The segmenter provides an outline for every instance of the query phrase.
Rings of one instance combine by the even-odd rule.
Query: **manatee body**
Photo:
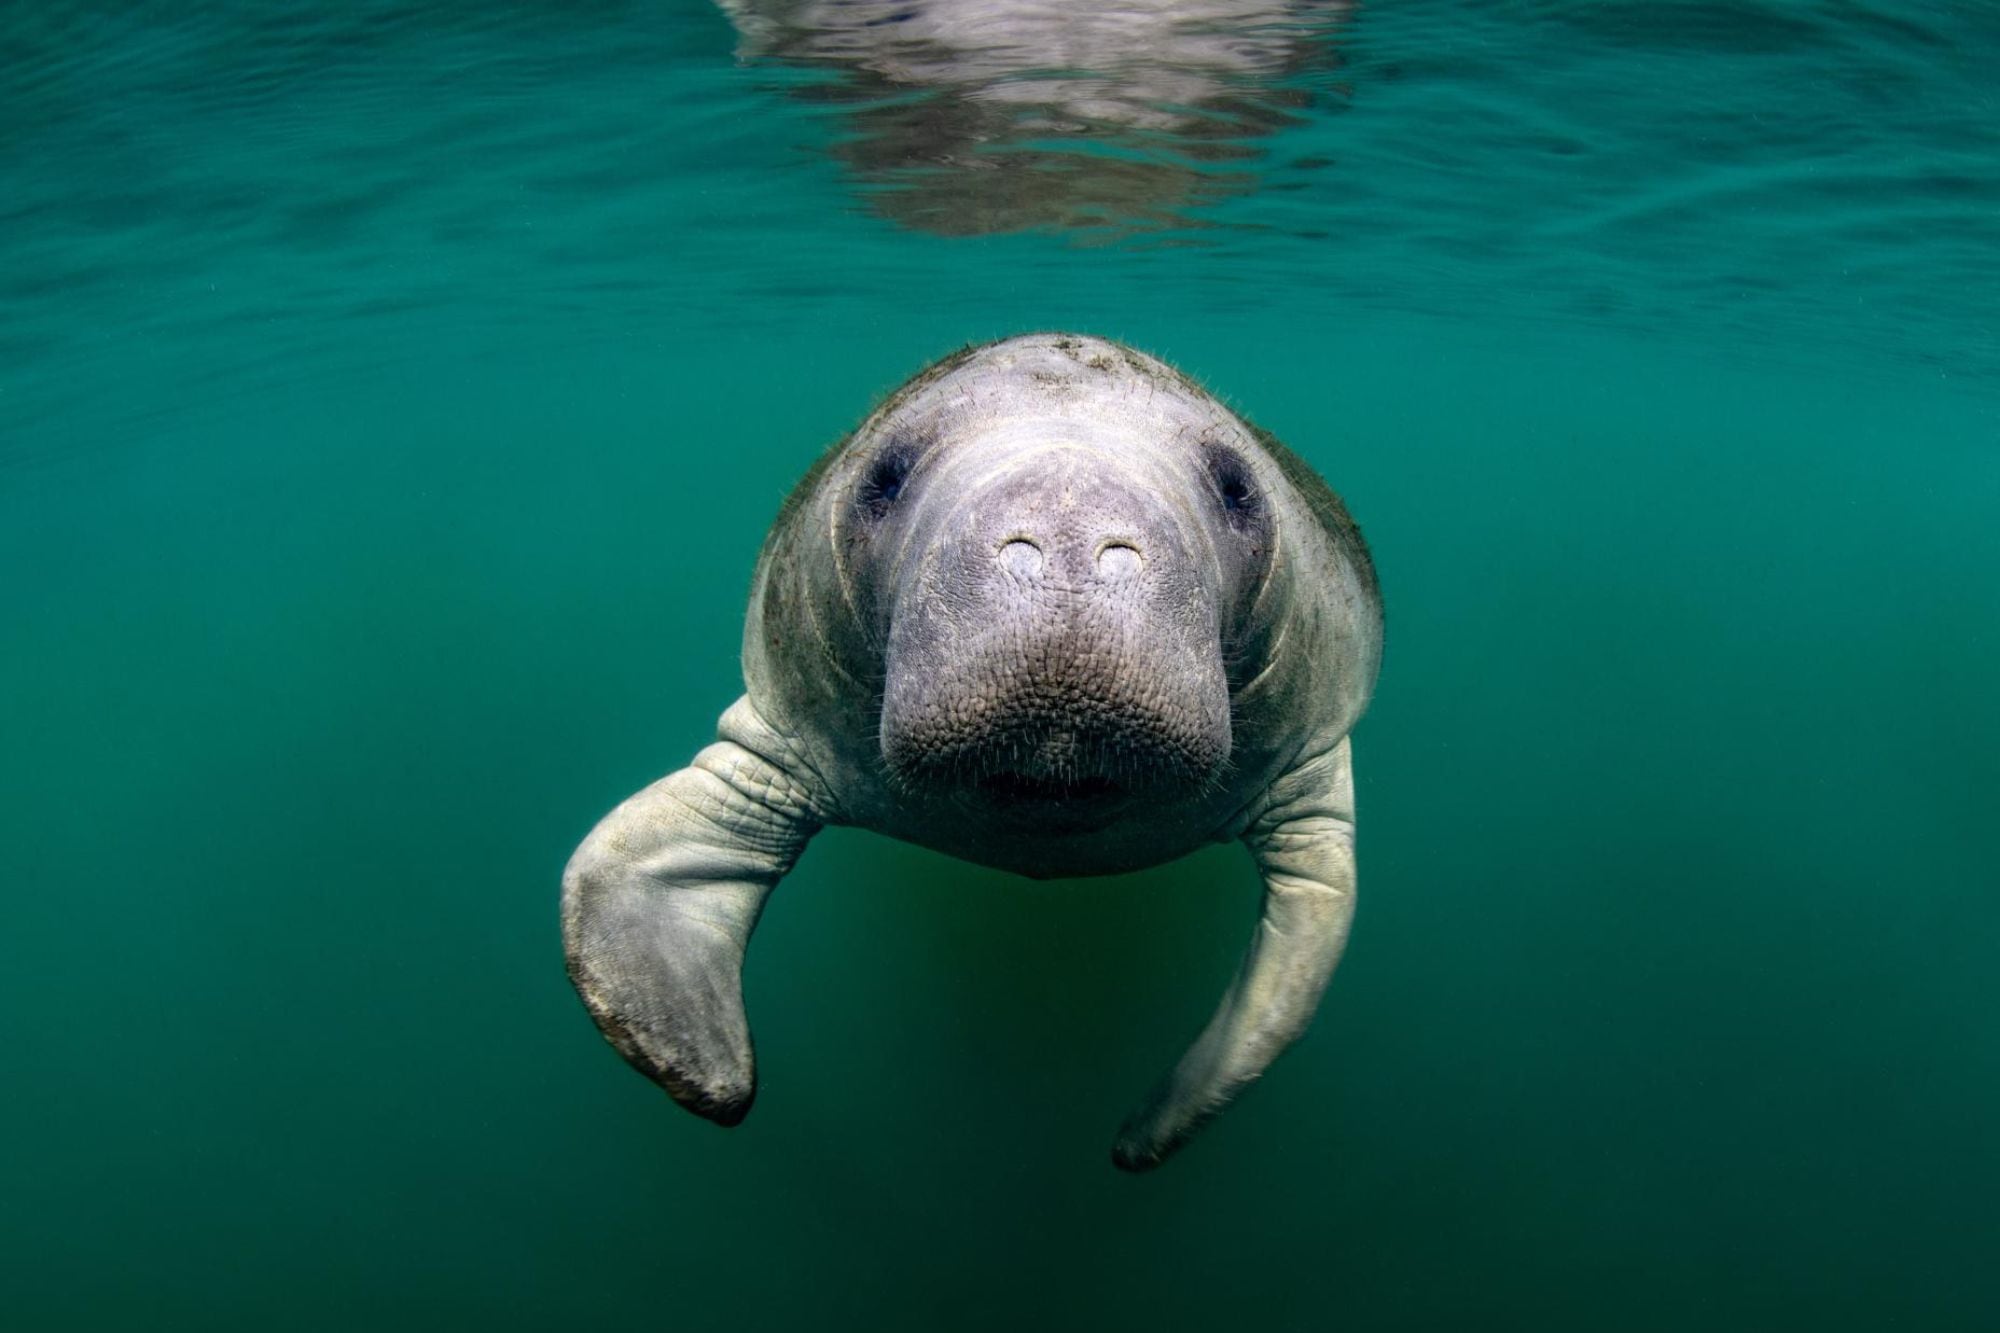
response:
[[[1367,703],[1380,662],[1381,606],[1369,554],[1339,499],[1301,460],[1171,368],[1115,342],[1046,333],[976,347],[939,362],[899,389],[802,479],[768,535],[755,575],[744,639],[745,694],[722,715],[716,744],[611,812],[576,851],[564,878],[563,920],[570,975],[601,1029],[623,1055],[689,1109],[725,1125],[740,1122],[755,1095],[754,1059],[739,985],[744,948],[765,900],[819,827],[862,826],[983,864],[1038,877],[1116,873],[1163,863],[1215,840],[1243,840],[1265,881],[1263,915],[1235,981],[1205,1031],[1120,1130],[1113,1159],[1128,1170],[1155,1166],[1222,1108],[1305,1028],[1344,946],[1355,896],[1350,730]]]

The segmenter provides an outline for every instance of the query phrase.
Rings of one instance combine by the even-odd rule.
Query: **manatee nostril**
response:
[[[1024,579],[1032,579],[1038,577],[1043,567],[1044,557],[1039,547],[1033,542],[1024,538],[1015,538],[1007,542],[1000,548],[999,559],[1004,568],[1017,577]]]
[[[1121,579],[1130,577],[1137,573],[1142,562],[1139,551],[1128,543],[1110,542],[1100,548],[1097,557],[1097,568],[1101,576],[1108,579]]]

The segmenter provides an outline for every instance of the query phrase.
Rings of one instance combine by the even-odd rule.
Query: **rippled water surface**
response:
[[[12,1035],[0,1209],[0,1306],[20,1328],[892,1328],[1982,1329],[2000,1326],[1998,875],[2000,759],[2000,7],[1982,3],[1555,4],[734,0],[723,6],[7,6],[0,23],[0,865],[0,1006]],[[1103,1161],[1116,1119],[1208,1012],[1253,919],[1255,878],[1237,849],[1113,881],[1027,883],[854,832],[824,835],[771,903],[746,977],[764,1081],[755,1115],[727,1135],[682,1114],[606,1050],[563,979],[553,906],[564,858],[608,805],[692,755],[736,692],[741,604],[760,538],[792,480],[886,388],[964,342],[1053,326],[1117,336],[1179,364],[1288,441],[1342,491],[1373,543],[1390,614],[1383,684],[1356,737],[1362,891],[1354,943],[1310,1037],[1182,1159],[1140,1180]]]

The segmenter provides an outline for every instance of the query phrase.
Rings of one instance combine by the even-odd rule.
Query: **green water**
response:
[[[898,211],[898,173],[871,175],[838,74],[744,51],[724,16],[700,5],[328,11],[24,5],[0,11],[0,572],[0,1000],[9,1077],[0,1115],[0,1316],[10,1328],[1971,1330],[2000,1326],[2000,905],[1993,830],[2000,803],[2000,12],[1987,5],[1379,4],[1345,14],[1320,57],[1278,79],[1288,110],[1215,160],[1228,182],[1171,217],[1041,220],[997,235]],[[1031,884],[848,830],[824,834],[771,903],[746,971],[764,1085],[753,1117],[727,1133],[682,1114],[602,1043],[562,976],[554,893],[568,851],[610,804],[692,755],[736,692],[741,604],[762,530],[809,459],[903,376],[964,341],[1053,326],[1119,336],[1185,367],[1291,443],[1342,491],[1372,541],[1390,612],[1382,688],[1356,736],[1362,897],[1353,944],[1311,1034],[1233,1111],[1159,1174],[1131,1179],[1105,1161],[1115,1123],[1208,1014],[1249,932],[1257,885],[1235,848],[1119,880]]]

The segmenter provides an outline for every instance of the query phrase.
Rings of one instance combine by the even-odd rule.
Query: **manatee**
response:
[[[1166,863],[1213,841],[1241,840],[1263,879],[1261,920],[1215,1016],[1117,1133],[1113,1162],[1135,1172],[1158,1165],[1227,1105],[1306,1028],[1347,940],[1356,893],[1350,730],[1367,705],[1379,667],[1383,625],[1376,576],[1361,535],[1337,495],[1296,455],[1169,366],[1114,341],[1041,333],[966,349],[915,375],[812,467],[782,506],[755,566],[743,644],[744,694],[721,715],[715,744],[610,812],[575,851],[563,878],[562,920],[569,976],[610,1044],[687,1109],[726,1127],[745,1118],[757,1085],[740,982],[745,949],[767,898],[821,827],[849,824],[1030,877],[1109,875]]]

